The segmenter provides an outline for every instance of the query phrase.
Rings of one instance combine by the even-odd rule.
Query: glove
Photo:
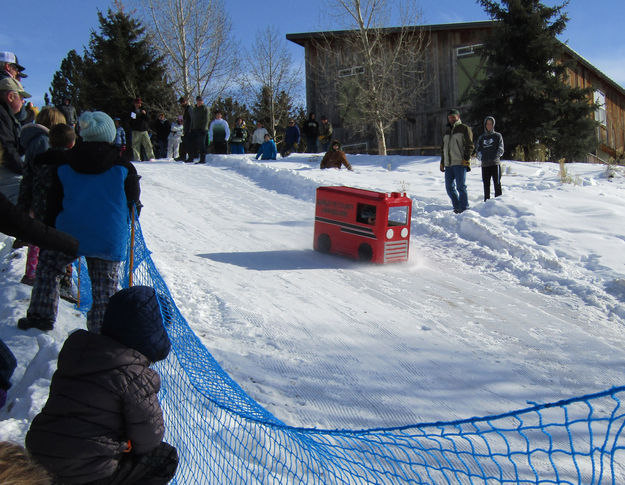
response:
[[[441,172],[445,172],[444,162],[441,160],[439,169],[440,169]]]
[[[463,160],[462,162],[462,166],[465,166],[467,168],[467,172],[470,172],[471,170],[470,161],[468,160]]]

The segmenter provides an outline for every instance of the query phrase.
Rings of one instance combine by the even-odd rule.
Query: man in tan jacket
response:
[[[460,114],[457,109],[453,109],[448,112],[448,121],[444,131],[440,166],[440,170],[445,173],[445,185],[447,193],[451,200],[453,207],[454,213],[461,213],[468,208],[468,197],[466,185],[466,172],[470,171],[470,158],[474,149],[473,136],[471,128],[460,121]]]

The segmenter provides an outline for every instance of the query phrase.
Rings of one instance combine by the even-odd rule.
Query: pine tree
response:
[[[287,126],[288,118],[296,118],[296,109],[293,108],[293,103],[291,97],[284,91],[279,92],[276,99],[272,99],[272,90],[267,86],[263,86],[258,94],[257,100],[252,109],[252,115],[255,120],[262,121],[267,130],[275,137],[277,132],[281,131],[280,129]]]
[[[228,122],[231,127],[234,126],[235,120],[240,117],[246,122],[246,124],[251,122],[252,117],[246,105],[234,100],[232,97],[222,98],[220,97],[214,101],[211,107],[211,117],[218,111],[221,111],[224,120]]]
[[[167,79],[166,72],[162,60],[156,53],[140,22],[124,13],[119,5],[116,13],[109,9],[105,15],[98,11],[99,33],[92,32],[90,42],[82,57],[72,50],[62,62],[60,70],[55,73],[50,91],[54,104],[59,104],[64,97],[69,97],[79,112],[88,109],[103,111],[110,115],[126,119],[134,97],[141,97],[146,108],[153,113],[162,112],[167,114],[174,113],[176,108],[175,94]]]
[[[593,130],[595,123],[591,117],[595,107],[590,98],[590,90],[573,88],[567,84],[567,64],[564,59],[565,47],[556,37],[564,31],[568,18],[564,10],[569,1],[551,7],[545,6],[538,0],[478,0],[489,15],[498,22],[489,39],[484,43],[482,54],[486,61],[486,76],[472,91],[469,96],[470,107],[468,118],[478,125],[488,115],[493,115],[497,121],[497,130],[503,132],[508,156],[518,147],[523,151],[525,161],[529,159],[533,148],[539,143],[546,146],[553,160],[563,158],[568,160],[582,156],[593,148]]]
[[[84,107],[81,103],[81,88],[85,85],[84,76],[84,63],[82,59],[75,50],[71,50],[62,61],[60,70],[54,74],[50,92],[53,105],[61,105],[64,98],[69,98],[78,111],[82,111]]]
[[[145,29],[139,21],[124,13],[121,9],[116,12],[109,10],[106,15],[98,12],[100,33],[92,33],[89,48],[84,57],[85,62],[86,84],[83,90],[85,99],[91,108],[104,111],[111,115],[124,118],[135,97],[142,97],[144,107],[153,112],[159,111],[169,113],[175,105],[175,93],[168,82],[162,58],[158,56],[149,39],[144,34]]]

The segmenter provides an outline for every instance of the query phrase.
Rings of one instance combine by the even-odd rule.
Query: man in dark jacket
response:
[[[74,127],[77,121],[77,113],[75,107],[71,103],[70,98],[64,98],[62,104],[58,108],[65,116],[67,125]]]
[[[164,327],[157,296],[152,287],[136,286],[122,290],[111,297],[103,322],[101,335],[80,329],[69,336],[59,354],[57,368],[52,378],[48,400],[40,413],[34,419],[26,436],[26,446],[33,458],[53,475],[57,483],[70,484],[166,484],[173,478],[178,462],[176,449],[163,441],[164,431],[163,413],[157,397],[161,382],[157,372],[149,368],[150,364],[167,358],[171,345]]]
[[[307,153],[317,153],[318,149],[317,144],[319,133],[319,125],[316,120],[316,116],[314,112],[311,112],[308,119],[304,124],[303,131],[307,141]]]
[[[491,116],[487,116],[484,121],[484,125],[485,131],[478,139],[476,147],[477,157],[482,163],[482,177],[484,189],[484,200],[490,199],[490,179],[493,178],[495,197],[502,195],[501,182],[501,174],[500,159],[504,152],[504,144],[502,135],[494,130],[495,124],[495,119]]]
[[[294,120],[290,119],[287,127],[285,132],[284,145],[281,154],[283,158],[288,156],[292,152],[297,150],[300,142],[300,131]]]
[[[454,213],[461,213],[468,208],[469,205],[466,184],[466,174],[470,169],[470,158],[474,150],[473,135],[470,127],[462,123],[460,119],[460,114],[458,110],[453,109],[448,112],[448,122],[445,127],[443,135],[443,141],[441,157],[440,168],[445,174],[445,184],[447,193],[451,200],[453,207]]]
[[[189,152],[188,153],[188,162],[193,162],[195,158],[199,155],[200,157],[199,163],[205,163],[207,147],[207,136],[209,125],[209,112],[207,106],[205,105],[201,96],[196,96],[196,106],[192,109],[191,114],[190,139],[191,139]]]
[[[0,191],[15,204],[19,192],[20,178],[23,168],[19,140],[21,125],[15,115],[20,112],[25,99],[32,96],[23,89],[22,84],[10,77],[0,79],[0,146],[2,150],[0,165]]]
[[[53,222],[55,227],[74,236],[79,242],[79,256],[86,257],[92,289],[93,304],[87,315],[87,329],[99,334],[108,298],[118,290],[119,266],[127,256],[130,228],[130,216],[133,206],[140,207],[139,197],[140,193],[139,177],[133,165],[121,159],[119,152],[113,144],[116,132],[113,120],[104,113],[86,111],[79,118],[80,133],[84,141],[74,149],[63,152],[46,152],[51,158],[45,162],[58,165],[48,200],[46,222]],[[25,330],[32,328],[48,331],[53,328],[58,310],[59,288],[59,278],[65,271],[65,267],[76,258],[60,252],[42,250],[40,254],[37,272],[26,317],[18,320],[18,328]]]
[[[148,131],[149,129],[149,118],[147,113],[143,107],[141,98],[136,98],[134,101],[134,106],[130,113],[130,120],[129,122],[131,130],[133,160],[137,161],[141,161],[141,149],[143,149],[149,161],[154,159],[154,155],[152,146]]]

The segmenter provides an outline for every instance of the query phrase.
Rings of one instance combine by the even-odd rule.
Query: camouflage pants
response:
[[[56,320],[59,298],[59,284],[61,277],[65,274],[66,266],[74,260],[72,256],[56,251],[41,249],[31,299],[27,314],[28,318],[36,318]],[[92,305],[87,314],[87,329],[95,333],[100,333],[104,314],[110,297],[118,290],[119,270],[120,262],[87,257],[87,264],[92,290]]]

